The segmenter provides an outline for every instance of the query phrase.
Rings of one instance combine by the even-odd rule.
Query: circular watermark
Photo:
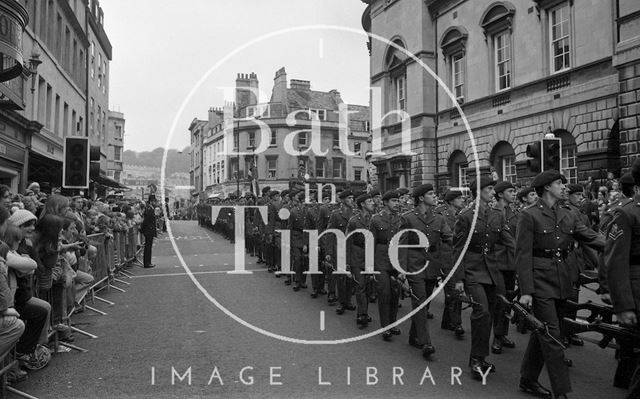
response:
[[[201,85],[223,64],[242,51],[254,45],[271,38],[282,35],[309,30],[327,30],[347,32],[382,42],[391,47],[403,53],[419,65],[433,77],[449,97],[459,113],[470,139],[475,165],[477,187],[480,187],[480,169],[475,140],[467,119],[453,94],[442,79],[421,60],[402,46],[378,35],[353,28],[334,25],[308,25],[288,28],[275,31],[261,36],[249,41],[233,50],[214,65],[199,79],[183,101],[172,123],[166,143],[162,161],[160,191],[165,192],[165,172],[168,150],[179,121],[187,105]],[[184,259],[173,236],[171,226],[163,204],[163,215],[171,244],[181,265],[198,290],[213,304],[226,315],[242,325],[256,332],[272,338],[291,343],[314,345],[331,345],[342,344],[359,341],[375,336],[408,320],[415,314],[420,311],[438,295],[456,272],[470,244],[477,220],[480,203],[479,195],[475,200],[474,216],[461,253],[448,275],[423,303],[393,323],[389,325],[367,333],[341,339],[327,340],[312,340],[290,337],[272,332],[259,327],[243,319],[229,310],[208,292],[196,278]]]

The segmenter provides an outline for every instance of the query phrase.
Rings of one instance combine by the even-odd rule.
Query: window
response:
[[[267,161],[267,177],[270,179],[275,179],[277,175],[277,158],[268,158]]]
[[[248,148],[254,148],[256,147],[255,142],[255,132],[249,132],[248,135]]]
[[[333,135],[333,141],[332,139],[333,144],[333,148],[339,148],[340,144],[340,141],[339,132],[334,132]]]
[[[357,181],[361,181],[362,179],[362,170],[360,169],[355,169],[354,172],[354,180]]]
[[[458,187],[467,187],[469,186],[467,170],[468,170],[468,165],[466,164],[458,164]]]
[[[271,129],[271,135],[270,146],[276,146],[277,144],[277,133],[276,129]]]
[[[452,73],[451,71],[452,81],[453,93],[457,100],[464,99],[464,57],[462,53],[459,53],[451,57],[451,61]]]
[[[359,155],[361,155],[361,143],[359,142],[355,142],[354,145],[354,152],[358,154]]]
[[[115,137],[118,138],[122,138],[122,127],[118,125],[118,126],[115,127]]]
[[[239,151],[239,132],[234,132],[234,142],[233,147],[234,145],[234,151],[237,152]]]
[[[570,10],[568,2],[549,10],[549,17],[551,64],[552,73],[562,71],[570,68]]]
[[[121,154],[122,148],[117,146],[114,146],[114,160],[117,161],[121,161]]]
[[[503,180],[510,183],[515,184],[517,179],[515,159],[515,156],[511,155],[502,157],[502,172]]]
[[[510,88],[511,84],[511,36],[509,31],[506,30],[494,36],[494,47],[495,51],[496,91],[504,90]]]
[[[312,118],[324,121],[326,120],[327,112],[325,109],[311,109],[310,107],[309,111],[311,114]]]
[[[578,180],[576,158],[576,145],[563,145],[562,151],[561,162],[561,171],[567,179],[569,184],[577,184]]]
[[[91,42],[90,49],[90,75],[91,79],[94,79],[95,75],[95,46],[94,42]]]
[[[299,133],[298,134],[298,145],[301,147],[308,147],[307,132],[301,132]]]
[[[397,77],[393,80],[396,103],[396,110],[406,110],[406,75],[402,75]]]
[[[319,178],[325,178],[326,176],[326,159],[324,158],[316,158],[316,169],[315,176]]]
[[[334,158],[332,163],[333,169],[333,178],[343,178],[344,176],[344,172],[343,174],[344,168],[344,160],[340,158]]]

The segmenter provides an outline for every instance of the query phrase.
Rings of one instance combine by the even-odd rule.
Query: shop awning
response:
[[[100,185],[113,188],[130,190],[130,188],[126,186],[125,186],[113,179],[107,176],[103,175],[97,175],[99,176],[92,177],[91,180]]]

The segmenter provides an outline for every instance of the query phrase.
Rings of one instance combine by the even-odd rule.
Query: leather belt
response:
[[[495,248],[491,247],[491,248],[483,246],[471,245],[467,248],[468,251],[476,253],[485,253],[485,254],[491,251]]]
[[[555,258],[560,258],[565,259],[569,254],[572,250],[552,249],[533,249],[531,254],[535,257],[540,257],[552,259]]]

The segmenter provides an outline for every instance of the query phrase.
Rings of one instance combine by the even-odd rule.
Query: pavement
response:
[[[469,310],[464,311],[463,320],[467,335],[461,342],[451,332],[439,329],[444,295],[439,294],[430,307],[436,318],[430,322],[433,343],[438,351],[431,361],[423,359],[419,350],[408,345],[409,321],[400,326],[402,334],[385,343],[379,335],[343,344],[308,345],[290,342],[264,334],[275,334],[301,340],[341,340],[358,337],[363,331],[356,328],[355,311],[337,315],[334,307],[327,306],[326,297],[311,299],[309,289],[295,292],[247,255],[245,267],[252,274],[228,274],[234,267],[234,247],[229,241],[192,221],[171,222],[171,233],[187,268],[183,266],[167,234],[155,241],[153,255],[154,269],[132,268],[133,278],[127,280],[131,285],[116,284],[126,289],[125,294],[113,289],[100,295],[116,304],[112,306],[96,301],[94,306],[108,313],[105,317],[89,311],[73,316],[72,321],[77,327],[99,336],[95,340],[76,333],[75,345],[88,349],[87,353],[74,352],[56,354],[45,369],[29,373],[28,380],[14,387],[39,398],[196,398],[213,397],[236,398],[387,398],[429,397],[436,398],[531,398],[518,390],[520,364],[528,336],[511,330],[510,336],[516,343],[516,349],[505,349],[503,354],[490,356],[488,360],[496,365],[497,372],[490,374],[485,384],[472,379],[467,367],[470,345]],[[610,386],[616,365],[613,349],[602,349],[588,341],[584,347],[570,347],[566,353],[575,365],[570,369],[575,398],[624,398],[625,391]],[[366,333],[378,327],[377,308],[373,303],[368,312],[374,319]],[[410,310],[410,300],[403,300],[399,318]],[[539,382],[549,387],[547,374],[544,369]],[[587,291],[581,299],[590,299]]]

